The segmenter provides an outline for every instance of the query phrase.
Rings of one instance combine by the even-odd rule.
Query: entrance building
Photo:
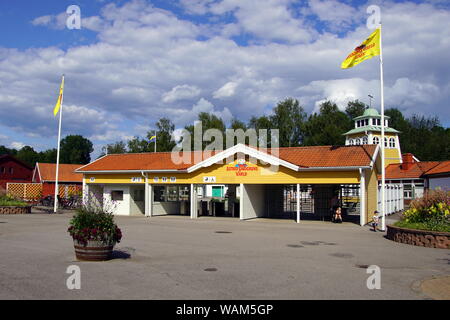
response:
[[[298,222],[304,219],[327,220],[331,218],[332,207],[339,206],[343,208],[344,220],[357,222],[362,225],[368,223],[377,207],[377,176],[380,172],[381,159],[378,145],[322,146],[260,149],[240,144],[225,150],[209,152],[186,152],[174,153],[166,152],[131,154],[110,154],[80,168],[75,171],[83,174],[83,187],[84,201],[93,201],[118,215],[144,215],[150,217],[160,215],[186,215],[193,219],[203,216],[228,216],[244,220],[261,217],[274,218],[290,218]]]

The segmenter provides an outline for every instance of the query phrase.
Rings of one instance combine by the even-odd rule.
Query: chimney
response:
[[[414,162],[413,154],[409,153],[404,153],[406,154],[402,154],[402,159],[403,163],[401,165],[401,169],[404,170],[408,170],[413,166]]]

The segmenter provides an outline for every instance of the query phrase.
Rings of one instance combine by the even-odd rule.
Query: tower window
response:
[[[395,138],[391,137],[389,140],[389,147],[394,148],[395,148],[396,143],[395,142]]]
[[[376,119],[377,121],[377,125],[380,126],[381,126],[381,119]]]
[[[369,124],[369,119],[365,119],[365,125],[368,126]]]
[[[388,139],[386,138],[384,138],[384,146],[387,147],[388,147]]]
[[[379,143],[379,138],[377,137],[373,137],[373,144],[374,144],[378,145]]]
[[[367,145],[368,143],[368,137],[366,136],[365,135],[362,139],[362,143],[363,145]]]

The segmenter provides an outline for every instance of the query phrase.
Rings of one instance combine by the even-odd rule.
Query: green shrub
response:
[[[29,204],[25,202],[19,199],[18,199],[11,195],[6,193],[6,191],[2,191],[5,189],[1,190],[0,191],[0,206],[26,206]]]

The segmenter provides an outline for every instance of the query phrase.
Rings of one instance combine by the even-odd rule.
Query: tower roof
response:
[[[381,116],[378,111],[374,108],[369,108],[365,110],[362,116],[355,117],[353,120],[358,120],[368,118],[381,118]],[[388,119],[391,117],[385,115],[385,118]]]

